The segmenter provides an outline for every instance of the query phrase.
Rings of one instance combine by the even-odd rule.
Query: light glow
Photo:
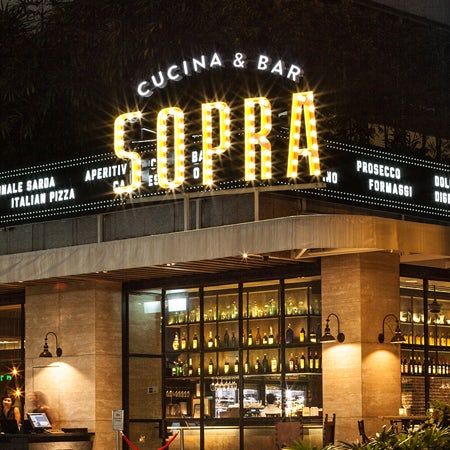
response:
[[[135,111],[129,113],[121,114],[116,118],[114,126],[114,151],[118,158],[123,159],[129,159],[131,162],[131,183],[126,186],[114,186],[114,192],[117,194],[131,193],[141,187],[141,166],[142,166],[140,154],[132,151],[126,151],[124,138],[125,134],[125,126],[126,122],[129,122],[142,119],[142,115],[140,111]]]
[[[185,161],[184,154],[185,147],[184,138],[184,113],[179,107],[169,107],[161,110],[158,115],[157,120],[157,170],[159,186],[164,189],[169,189],[173,190],[182,185],[184,181],[185,166],[184,161]],[[167,123],[169,116],[173,116],[173,121],[174,137],[173,141],[174,153],[174,176],[173,181],[169,179],[167,166],[168,158],[167,135]]]
[[[272,164],[271,157],[271,144],[267,137],[272,129],[271,116],[271,105],[268,99],[264,97],[259,97],[255,98],[249,98],[245,99],[244,107],[245,115],[245,181],[254,181],[256,178],[256,161],[255,163],[256,153],[255,146],[259,145],[261,149],[261,179],[271,179],[272,175],[271,168]],[[255,120],[255,108],[257,104],[260,108],[260,130],[256,133]]]
[[[298,178],[298,158],[299,152],[303,156],[308,158],[309,172],[310,175],[319,176],[321,172],[320,167],[317,139],[317,133],[316,126],[314,100],[313,92],[309,92],[297,93],[293,94],[291,114],[291,122],[289,142],[289,149],[287,171],[287,177],[294,178]],[[305,122],[306,148],[300,148],[300,143],[301,117],[304,110]]]

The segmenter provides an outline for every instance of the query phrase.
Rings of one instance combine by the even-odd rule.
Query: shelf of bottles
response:
[[[321,374],[321,347],[319,343],[321,318],[320,281],[302,283],[299,279],[282,283],[278,281],[249,283],[204,288],[201,294],[199,289],[167,291],[165,297],[165,312],[166,400],[169,406],[166,410],[167,417],[175,417],[180,411],[173,403],[181,403],[189,416],[198,417],[199,411],[192,404],[203,397],[205,418],[240,417],[241,408],[245,409],[245,417],[259,416],[268,392],[274,392],[278,406],[284,401],[286,415],[295,413],[303,406],[320,406],[322,395],[315,405],[307,405],[305,386],[310,378],[318,378]],[[183,400],[178,400],[178,392],[191,394],[191,406],[186,409]],[[289,384],[289,392],[282,392],[282,383]],[[203,382],[203,393],[199,393],[200,378]],[[244,398],[240,402],[239,394]]]
[[[433,291],[428,294],[428,306],[435,300],[440,305],[440,310],[437,314],[431,310],[429,306],[427,324],[428,332],[425,331],[425,320],[423,296],[422,290],[404,289],[401,294],[400,326],[406,341],[402,346],[401,357],[401,376],[423,376],[427,374],[434,377],[450,377],[450,298],[440,298],[439,294]],[[428,360],[426,365],[425,356],[425,347],[428,351]]]

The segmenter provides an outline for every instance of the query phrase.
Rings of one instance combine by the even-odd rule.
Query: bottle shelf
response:
[[[428,323],[429,330],[430,328],[434,328],[436,326],[440,328],[450,328],[450,324],[444,323]],[[400,320],[400,325],[404,324],[405,325],[411,325],[423,327],[425,323],[421,322],[401,321]]]
[[[285,314],[285,318],[287,319],[296,318],[319,318],[322,316],[319,314],[313,313],[307,314],[309,313],[305,313],[303,314]]]
[[[196,380],[200,379],[200,375],[194,375],[190,376],[186,375],[169,375],[171,376],[166,376],[166,380],[184,380],[182,379],[191,380]]]
[[[425,347],[424,345],[408,344],[401,344],[401,349],[403,350],[407,350],[424,351]],[[428,348],[430,353],[431,352],[439,352],[450,353],[450,347],[448,346],[442,347],[444,346],[431,346],[431,344]]]
[[[285,344],[285,347],[288,348],[293,348],[312,347],[320,347],[322,344],[319,342],[314,342],[307,341],[303,342],[296,342],[288,344]]]
[[[286,378],[290,378],[298,376],[307,376],[314,375],[312,376],[322,375],[322,371],[320,370],[316,371],[310,371],[292,372],[286,372],[285,374]]]
[[[274,349],[278,349],[280,348],[280,344],[264,345],[260,344],[262,345],[249,345],[251,346],[246,345],[242,346],[242,349],[247,351],[250,350],[261,350],[268,349],[266,350]]]
[[[439,374],[428,374],[430,378],[450,378],[450,374],[443,374],[445,375]],[[406,378],[409,377],[420,377],[424,378],[425,376],[425,374],[411,374],[403,373],[405,374],[401,374],[401,376]]]
[[[281,316],[275,315],[270,315],[272,316],[253,317],[244,317],[243,320],[245,322],[249,321],[247,322],[261,321],[278,319]]]
[[[237,347],[221,347],[217,348],[213,347],[214,348],[209,348],[205,347],[204,349],[204,353],[224,352],[234,352],[239,350],[239,347],[235,346]]]

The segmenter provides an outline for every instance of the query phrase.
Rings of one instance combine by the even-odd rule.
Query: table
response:
[[[417,424],[421,424],[429,418],[425,415],[399,415],[397,416],[381,416],[380,419],[385,420],[389,420],[392,426],[396,427],[400,423],[403,431],[407,431],[410,427]]]

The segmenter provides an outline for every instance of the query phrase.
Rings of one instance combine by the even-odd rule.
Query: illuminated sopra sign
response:
[[[160,110],[157,116],[157,126],[156,135],[157,147],[156,158],[158,183],[160,188],[173,190],[181,187],[185,181],[186,167],[186,154],[184,113],[179,107],[168,107]],[[287,154],[287,161],[285,169],[285,178],[295,180],[299,175],[299,166],[300,158],[306,158],[308,163],[308,175],[319,177],[321,172],[317,139],[314,99],[313,92],[293,93],[291,108],[289,140],[286,150]],[[272,110],[270,100],[265,97],[244,98],[244,154],[245,166],[242,171],[246,182],[256,182],[258,159],[261,166],[259,171],[261,180],[270,180],[272,176],[272,148],[270,135],[272,128]],[[227,151],[231,145],[231,111],[227,103],[220,101],[202,104],[202,184],[212,188],[217,181],[214,176],[214,157]],[[139,110],[118,116],[115,121],[114,151],[118,158],[131,161],[131,181],[129,185],[113,187],[116,194],[131,193],[142,186],[142,167],[140,153],[126,150],[126,123],[140,120],[143,116]],[[168,139],[168,129],[171,125],[173,139]],[[305,142],[302,142],[302,120],[303,118]],[[213,128],[213,117],[217,119],[218,127]],[[173,161],[173,170],[169,171],[169,160]],[[260,158],[256,157],[259,150]]]

